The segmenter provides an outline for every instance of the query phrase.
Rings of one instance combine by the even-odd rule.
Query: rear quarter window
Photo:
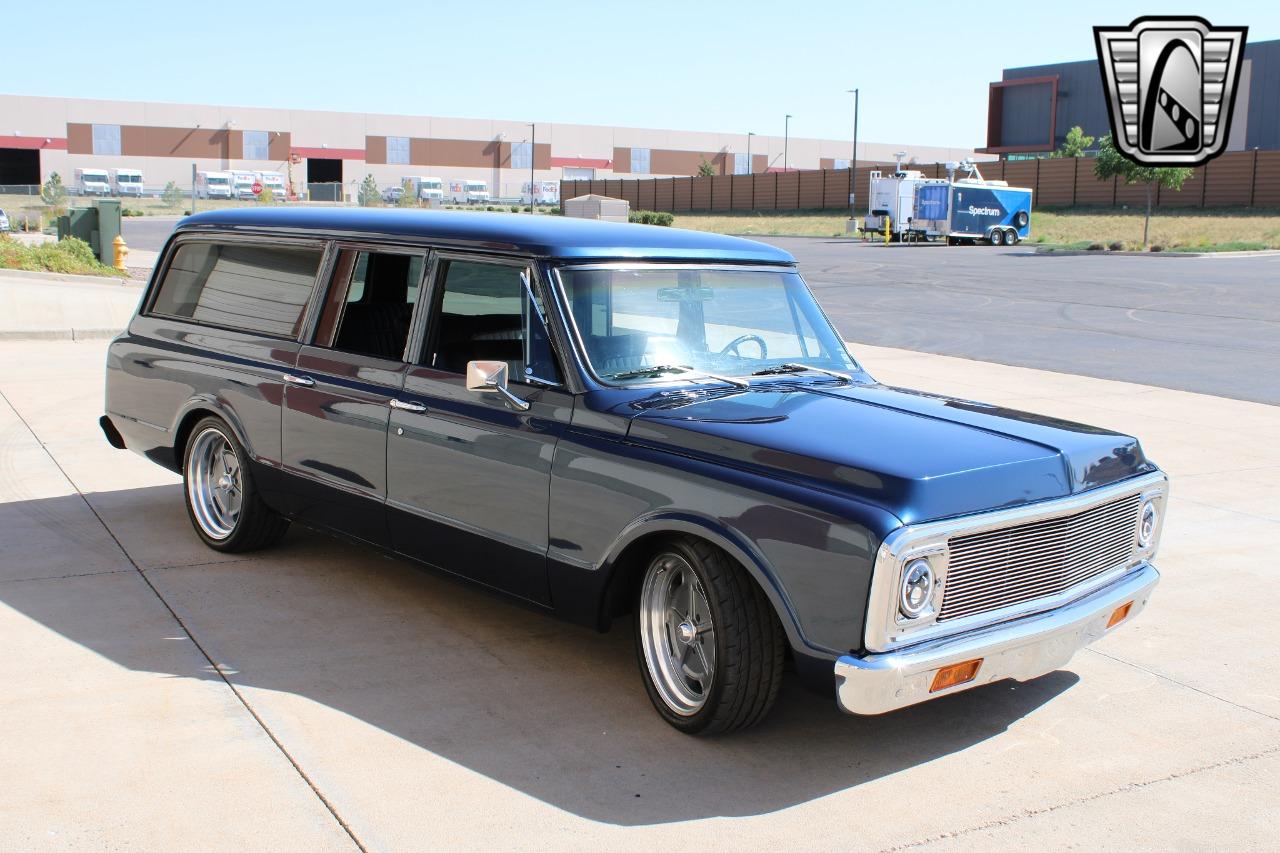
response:
[[[288,338],[296,337],[300,330],[305,308],[313,291],[322,255],[321,248],[285,247],[193,241],[178,245],[151,308],[152,313],[191,320],[199,323]]]

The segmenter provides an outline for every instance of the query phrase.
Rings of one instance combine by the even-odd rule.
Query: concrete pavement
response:
[[[605,636],[558,622],[380,555],[295,528],[275,551],[225,556],[202,547],[185,517],[177,478],[132,454],[111,450],[98,432],[105,342],[0,342],[0,677],[0,804],[0,839],[15,849],[242,847],[409,849],[636,849],[679,844],[738,849],[1050,848],[1161,849],[1178,846],[1255,849],[1273,844],[1280,775],[1280,628],[1266,615],[1280,588],[1265,559],[1280,533],[1280,408],[899,350],[854,346],[879,379],[1134,431],[1174,480],[1160,564],[1165,580],[1141,619],[1078,656],[1067,669],[1027,684],[998,684],[880,718],[849,718],[789,680],[773,715],[758,729],[721,740],[690,740],[660,722],[643,694],[626,625]]]

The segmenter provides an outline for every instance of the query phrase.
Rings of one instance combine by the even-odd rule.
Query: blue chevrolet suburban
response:
[[[356,209],[246,210],[207,212],[182,220],[165,247],[137,314],[109,349],[103,431],[114,446],[135,451],[183,475],[186,505],[196,533],[213,550],[243,551],[271,546],[293,522],[377,547],[601,630],[629,614],[642,681],[659,715],[685,733],[721,733],[756,724],[774,703],[785,668],[829,692],[851,714],[877,714],[1003,679],[1031,679],[1065,664],[1075,651],[1140,613],[1159,578],[1152,564],[1164,516],[1168,481],[1132,437],[1075,423],[879,384],[849,354],[785,251],[752,241],[673,229],[523,215]]]

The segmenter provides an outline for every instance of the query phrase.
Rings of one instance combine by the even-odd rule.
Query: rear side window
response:
[[[288,338],[296,337],[301,327],[305,307],[311,295],[322,256],[322,249],[190,242],[179,246],[161,284],[152,309],[157,314],[190,319],[196,322]]]

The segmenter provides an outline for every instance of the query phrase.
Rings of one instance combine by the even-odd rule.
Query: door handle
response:
[[[392,398],[389,402],[391,408],[414,413],[423,413],[427,411],[427,407],[423,404],[414,402],[407,402]]]
[[[306,387],[314,386],[315,382],[309,377],[296,375],[285,373],[283,376],[283,380],[288,383]]]

